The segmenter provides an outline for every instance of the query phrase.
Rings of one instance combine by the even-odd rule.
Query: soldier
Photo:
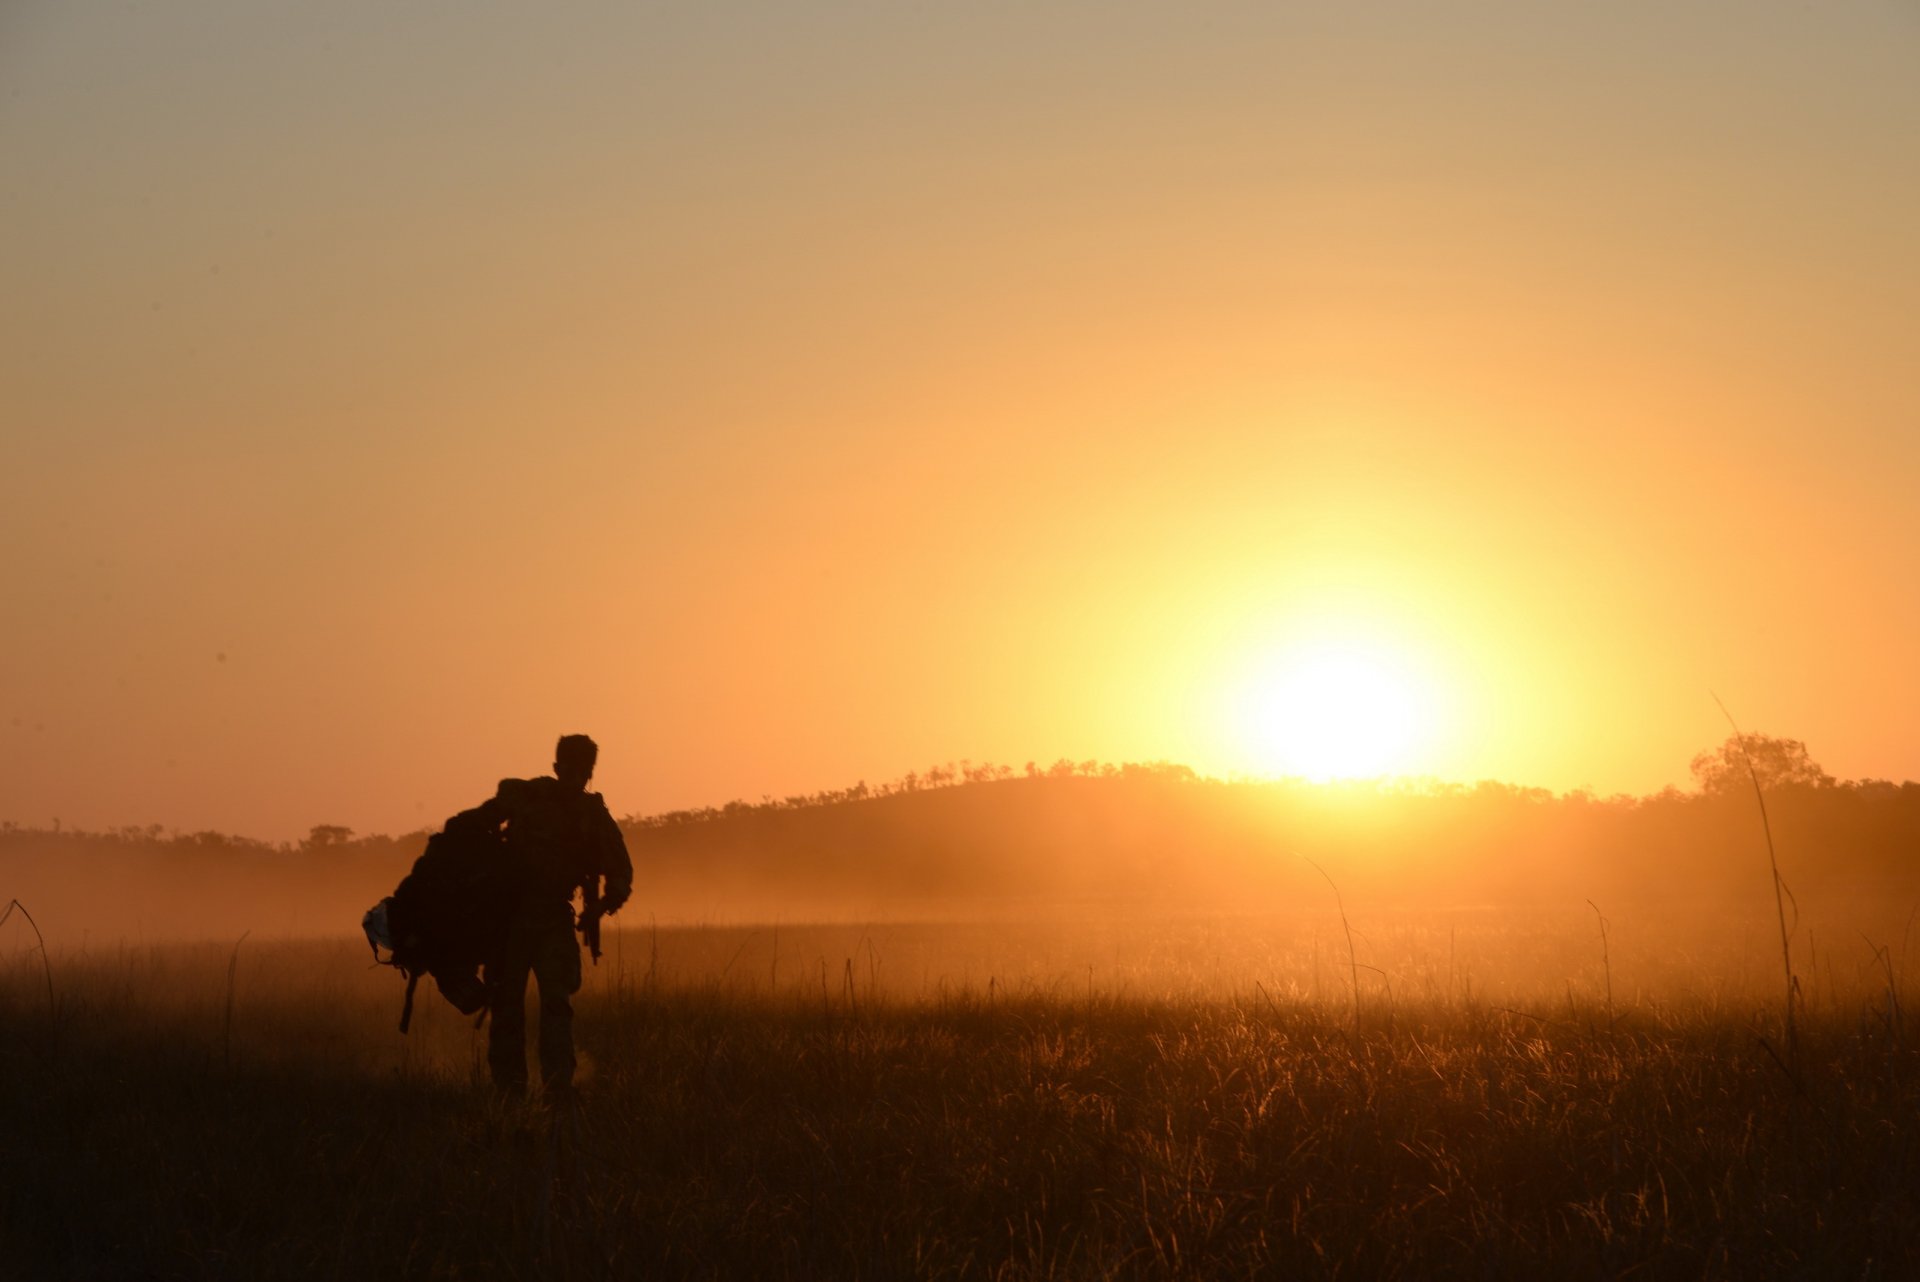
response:
[[[485,965],[492,1022],[487,1057],[495,1086],[506,1095],[521,1097],[527,1089],[525,993],[530,973],[538,985],[540,1000],[539,1057],[545,1091],[555,1099],[570,1092],[576,1063],[572,1037],[572,997],[583,979],[572,901],[576,887],[583,891],[583,924],[598,957],[598,918],[618,911],[631,893],[632,867],[623,836],[600,795],[586,790],[597,759],[597,745],[587,735],[563,735],[555,747],[554,776],[502,780],[494,797],[448,823],[475,824],[503,833],[514,888],[501,957]]]

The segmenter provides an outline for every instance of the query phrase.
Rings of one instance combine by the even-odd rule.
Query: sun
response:
[[[1321,781],[1410,772],[1432,731],[1434,699],[1407,663],[1382,648],[1354,642],[1330,642],[1303,648],[1269,660],[1244,688],[1237,711],[1245,749],[1262,773],[1304,777]]]

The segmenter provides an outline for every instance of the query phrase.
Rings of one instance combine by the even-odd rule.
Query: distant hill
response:
[[[1066,769],[937,771],[892,785],[632,819],[622,824],[637,866],[639,891],[626,921],[735,921],[986,915],[1099,909],[1262,910],[1325,899],[1331,877],[1351,904],[1462,905],[1703,898],[1771,904],[1763,838],[1751,791],[1598,799],[1490,783],[1471,785],[1215,781],[1176,766],[1062,766]],[[17,896],[62,940],[352,932],[362,911],[393,887],[428,836],[358,837],[341,828],[317,828],[305,843],[277,845],[214,834],[54,832],[0,824],[0,902]],[[1767,801],[1784,876],[1800,898],[1863,894],[1894,903],[1920,902],[1920,785],[1872,782],[1780,785]]]
[[[629,828],[629,845],[664,901],[726,913],[728,905],[862,905],[935,912],[958,904],[984,910],[1038,904],[1160,904],[1199,908],[1270,907],[1328,892],[1322,869],[1346,894],[1402,903],[1521,903],[1555,899],[1770,895],[1764,839],[1752,795],[1668,793],[1606,800],[1488,782],[1473,786],[1234,782],[1200,778],[1178,767],[1149,767],[1104,774],[1007,778],[806,805],[768,805],[648,820]],[[1774,788],[1768,802],[1783,873],[1800,892],[1920,894],[1920,785],[1862,784]]]

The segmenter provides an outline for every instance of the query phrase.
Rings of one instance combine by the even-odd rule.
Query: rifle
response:
[[[601,923],[603,915],[598,875],[589,879],[582,887],[582,913],[578,929],[588,947],[593,962],[596,966],[602,955],[601,940]]]

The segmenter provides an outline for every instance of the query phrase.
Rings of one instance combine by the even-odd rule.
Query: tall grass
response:
[[[57,1007],[53,981],[51,960],[44,935],[26,907],[17,898],[11,900],[4,911],[0,911],[0,927],[17,913],[33,931],[45,981],[47,1000],[47,1013],[50,1030],[57,1019]]]
[[[59,1045],[16,1034],[38,1022],[38,976],[19,953],[0,953],[0,1275],[31,1277],[751,1277],[848,1278],[1621,1276],[1889,1277],[1920,1256],[1920,1151],[1908,1134],[1920,1103],[1920,1065],[1890,1014],[1904,972],[1890,945],[1822,949],[1831,980],[1803,1013],[1797,1090],[1752,1049],[1765,1007],[1738,932],[1644,927],[1616,908],[1619,956],[1594,960],[1579,918],[1366,919],[1351,943],[1395,978],[1390,1019],[1354,1026],[1342,1002],[1310,999],[1305,922],[1092,923],[1079,931],[870,926],[651,932],[644,967],[625,968],[618,938],[579,999],[584,1095],[576,1115],[498,1106],[483,1086],[484,1035],[434,997],[422,1000],[412,1037],[392,1033],[400,989],[353,946],[250,941],[244,968],[233,945],[99,949],[63,956]],[[1612,1012],[1601,980],[1622,979],[1626,999]]]
[[[1784,975],[1783,1040],[1787,1054],[1786,1065],[1790,1075],[1798,1065],[1795,1010],[1797,990],[1791,951],[1791,933],[1787,924],[1786,901],[1792,897],[1781,874],[1763,787],[1747,746],[1746,738],[1730,712],[1716,694],[1712,696],[1734,732],[1733,742],[1739,751],[1753,789],[1762,824],[1771,875],[1771,882],[1776,909]]]

